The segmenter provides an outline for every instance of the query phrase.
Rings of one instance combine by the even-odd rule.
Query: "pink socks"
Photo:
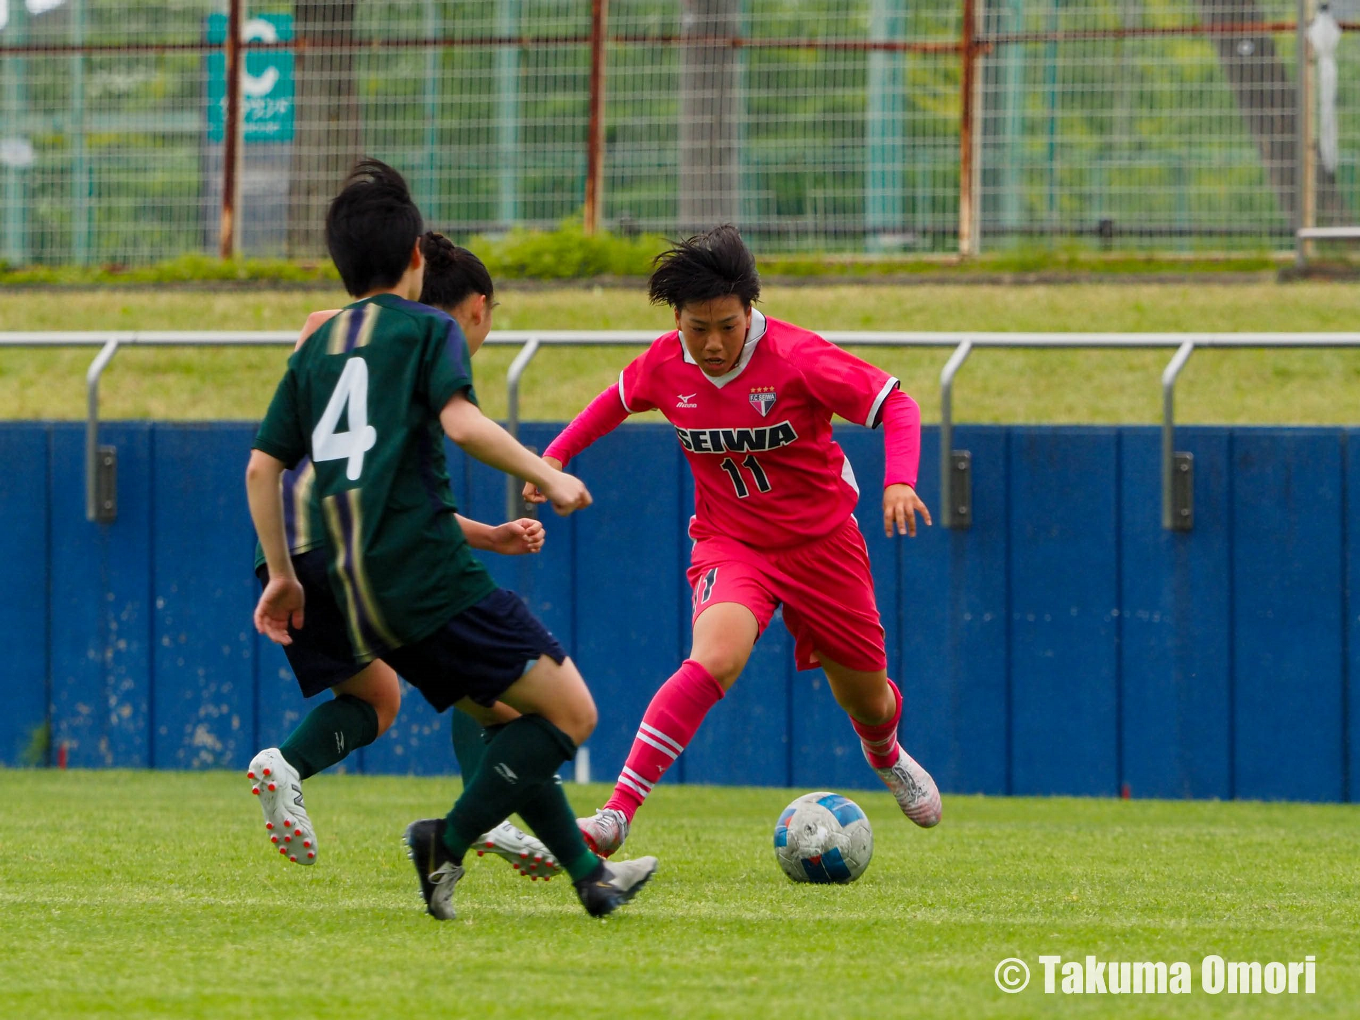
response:
[[[709,709],[726,695],[723,688],[700,663],[688,658],[654,695],[645,713],[614,791],[604,808],[622,811],[630,820],[665,772],[689,743]]]
[[[725,696],[725,691],[700,663],[687,659],[654,695],[643,717],[624,767],[618,778],[613,794],[604,807],[621,811],[630,820],[670,766],[685,749],[710,709]],[[902,696],[892,680],[887,679],[897,705],[892,718],[878,725],[867,725],[852,719],[852,726],[861,740],[871,765],[876,768],[888,768],[896,764],[899,756],[897,730],[902,710]]]
[[[851,719],[852,726],[860,738],[870,765],[875,768],[889,768],[896,764],[899,756],[899,748],[897,738],[897,728],[902,714],[902,698],[900,692],[892,680],[888,678],[887,683],[891,689],[896,703],[896,709],[891,719],[876,725],[868,725]]]

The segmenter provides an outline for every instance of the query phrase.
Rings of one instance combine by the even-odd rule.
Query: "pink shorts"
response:
[[[751,610],[762,633],[781,603],[785,625],[794,637],[797,669],[806,670],[818,667],[817,651],[850,670],[873,672],[886,669],[885,636],[876,605],[867,547],[853,518],[848,518],[842,526],[829,535],[783,551],[760,551],[726,537],[706,537],[696,540],[687,577],[693,591],[693,621],[712,604],[737,602]]]

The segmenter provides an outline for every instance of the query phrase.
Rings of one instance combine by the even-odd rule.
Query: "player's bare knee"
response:
[[[856,691],[853,695],[837,698],[838,702],[845,711],[857,721],[871,725],[875,725],[886,721],[892,717],[895,711],[895,704],[890,696],[885,700],[875,696],[866,697]]]
[[[689,657],[704,667],[725,690],[730,689],[746,665],[759,633],[758,623],[752,611],[744,605],[733,603],[720,603],[704,611],[695,622],[694,639]]]
[[[488,708],[484,709],[484,717],[478,719],[485,726],[503,725],[510,722],[519,717],[520,713],[510,706],[502,702],[498,701]]]
[[[401,703],[401,691],[398,683],[380,685],[369,693],[368,699],[377,714],[378,722],[378,735],[380,736],[388,730],[395,720],[399,712]]]
[[[587,741],[593,733],[598,720],[598,714],[592,701],[588,697],[584,702],[575,699],[571,702],[554,707],[550,715],[545,713],[545,717],[570,738],[578,747]]]
[[[390,687],[379,684],[372,684],[368,688],[351,695],[365,701],[374,710],[377,726],[377,737],[382,736],[392,725],[399,712],[401,700],[400,689],[394,685]]]
[[[547,698],[540,697],[540,702],[550,701],[543,714],[579,746],[592,735],[598,720],[598,713],[590,692],[579,672],[569,657],[560,664],[545,656],[537,668],[543,669],[551,681],[551,695]]]
[[[579,696],[571,700],[571,718],[572,728],[566,731],[578,746],[584,743],[593,733],[598,722],[598,711],[588,690],[582,684]]]
[[[578,746],[586,742],[593,733],[598,722],[598,713],[592,701],[591,703],[584,707],[577,721],[576,731],[570,735]]]
[[[709,672],[724,690],[730,689],[736,681],[744,667],[745,662],[744,658],[739,660],[734,657],[723,660],[718,660],[714,665],[707,667]]]
[[[398,694],[395,698],[383,700],[379,703],[373,705],[377,718],[377,737],[380,737],[388,731],[398,715],[400,704],[400,695]]]
[[[896,702],[890,689],[884,686],[882,692],[867,692],[853,688],[847,689],[833,685],[833,694],[841,708],[856,721],[868,725],[878,725],[891,719],[896,711]]]
[[[719,644],[701,649],[696,648],[691,655],[692,660],[699,662],[724,689],[730,689],[742,672],[750,655],[751,648],[747,646],[733,647]]]
[[[892,718],[894,711],[872,711],[843,706],[850,717],[861,724],[872,726],[880,725],[887,722]]]
[[[373,662],[357,675],[333,688],[333,695],[338,696],[347,695],[360,699],[369,705],[375,713],[377,725],[377,736],[382,736],[392,725],[399,712],[401,703],[401,688],[395,672],[381,662]]]
[[[860,671],[839,664],[818,650],[816,657],[827,677],[834,697],[840,707],[855,721],[867,725],[878,725],[891,719],[897,711],[896,697],[885,672]]]

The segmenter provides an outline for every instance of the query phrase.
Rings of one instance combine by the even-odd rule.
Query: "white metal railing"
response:
[[[1296,237],[1301,240],[1347,240],[1360,239],[1360,227],[1352,226],[1332,227],[1307,227],[1296,229]]]
[[[1174,392],[1177,378],[1196,348],[1360,348],[1360,333],[1212,333],[1006,333],[825,331],[821,336],[842,346],[952,348],[951,354],[940,374],[941,412],[940,436],[942,522],[949,527],[968,527],[972,512],[955,478],[966,481],[968,454],[953,449],[952,384],[971,353],[980,348],[1033,349],[1174,349],[1175,353],[1163,372],[1162,458],[1163,526],[1171,530],[1189,530],[1193,522],[1193,462],[1190,454],[1175,451]],[[139,332],[0,332],[0,348],[94,346],[101,348],[87,371],[86,478],[88,519],[105,519],[114,507],[111,497],[100,503],[99,390],[101,376],[120,348],[135,346],[293,346],[296,332],[186,331],[147,331]],[[507,426],[517,436],[520,419],[520,382],[535,354],[545,346],[644,346],[657,336],[652,331],[527,331],[494,331],[485,342],[490,346],[521,346],[507,373]],[[520,507],[517,482],[507,479],[507,511],[513,518]]]

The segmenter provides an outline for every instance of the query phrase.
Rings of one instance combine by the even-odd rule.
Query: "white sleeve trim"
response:
[[[891,392],[900,385],[900,381],[895,377],[890,377],[874,401],[864,423],[866,427],[872,428],[883,403]]]
[[[630,414],[636,413],[628,404],[625,397],[624,382],[624,374],[622,370],[619,375],[618,387],[621,402],[625,410]]]

